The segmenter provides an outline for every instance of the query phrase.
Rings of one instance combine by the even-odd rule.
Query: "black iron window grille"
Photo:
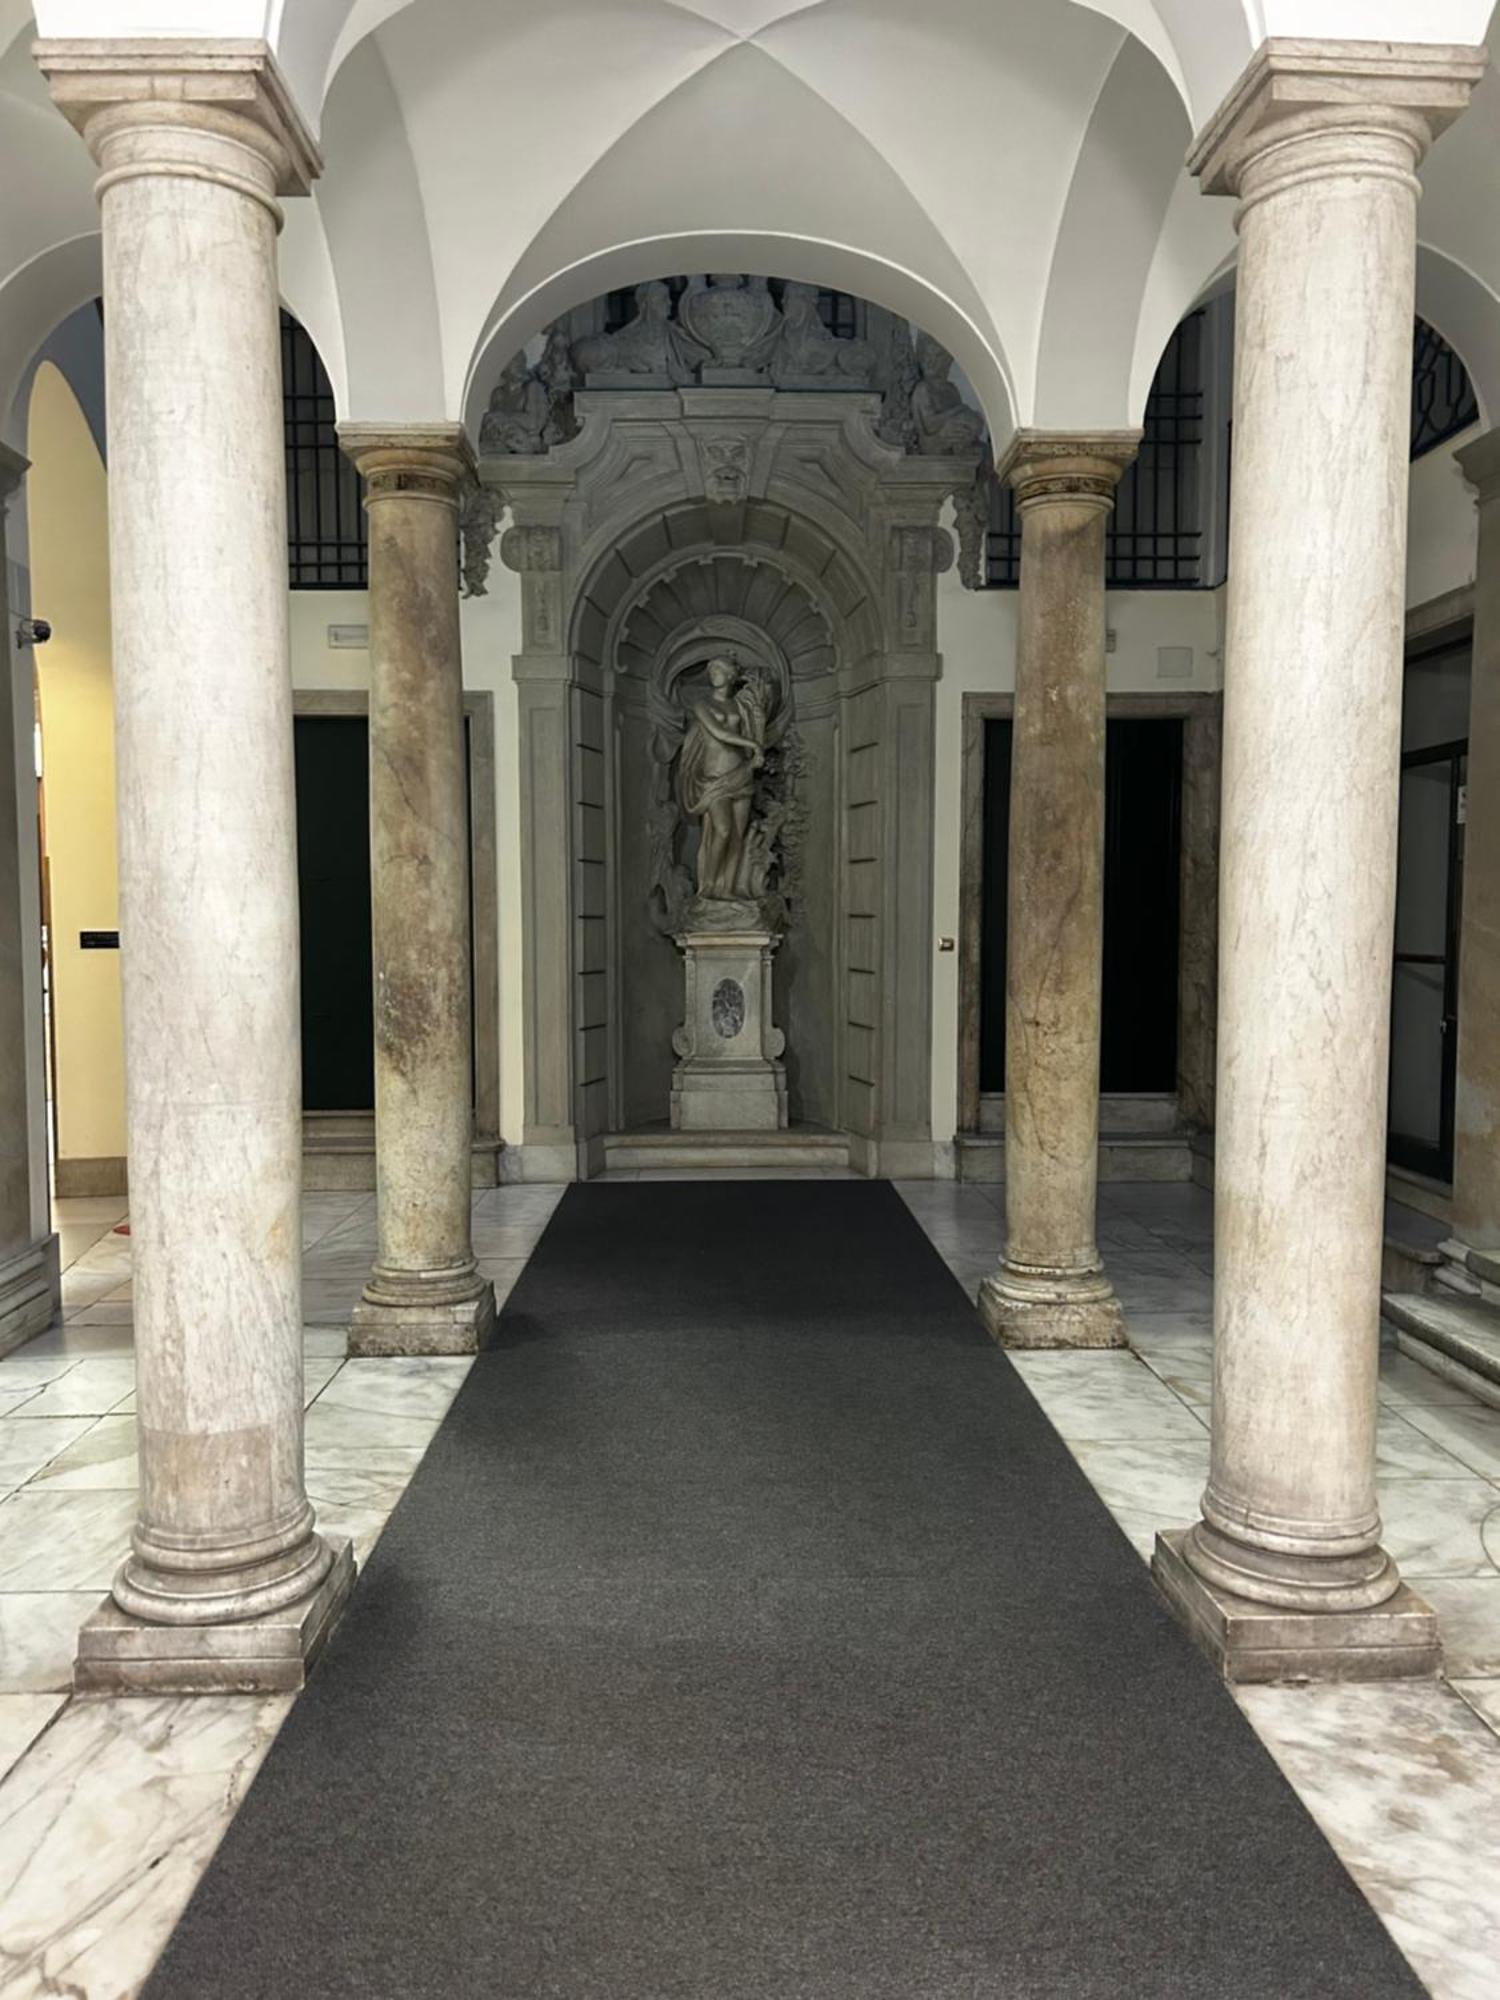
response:
[[[1190,314],[1176,329],[1163,354],[1147,402],[1139,452],[1118,486],[1106,536],[1106,581],[1110,588],[1189,588],[1202,586],[1203,512],[1200,467],[1205,411],[1203,380],[1203,313]],[[996,480],[992,493],[986,569],[986,587],[1014,587],[1019,583],[1021,526],[1011,487]]]
[[[1418,318],[1415,327],[1412,387],[1411,460],[1416,460],[1477,422],[1480,414],[1473,385],[1460,357],[1429,324]]]
[[[280,316],[290,586],[295,589],[365,589],[368,581],[367,536],[360,477],[338,446],[333,390],[310,336],[285,309]]]

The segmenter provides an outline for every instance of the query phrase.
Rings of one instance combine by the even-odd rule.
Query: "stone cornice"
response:
[[[366,502],[399,495],[436,500],[457,506],[461,488],[475,479],[476,463],[464,426],[453,423],[380,424],[348,421],[337,426],[338,444],[366,481]]]
[[[1081,433],[1018,429],[996,469],[996,476],[1012,484],[1020,507],[1043,499],[1077,499],[1110,506],[1119,480],[1136,456],[1142,433],[1137,429]]]
[[[1488,61],[1485,49],[1449,44],[1412,44],[1334,39],[1270,38],[1264,41],[1227,97],[1195,141],[1186,165],[1210,194],[1238,193],[1244,166],[1284,138],[1344,133],[1347,153],[1357,158],[1362,135],[1373,140],[1381,131],[1402,137],[1413,153],[1412,171],[1434,139],[1463,111]],[[1352,164],[1352,158],[1332,155],[1320,163],[1324,173]]]
[[[1470,485],[1475,489],[1480,505],[1488,504],[1500,497],[1500,425],[1455,451],[1453,455]]]
[[[154,117],[174,126],[190,128],[200,120],[209,131],[230,132],[250,127],[270,145],[278,195],[307,194],[322,168],[322,157],[267,43],[259,39],[84,38],[40,40],[32,50],[60,109],[99,157],[102,133],[126,124],[146,125]]]
[[[4,501],[18,486],[29,468],[30,462],[27,458],[0,442],[0,502]]]

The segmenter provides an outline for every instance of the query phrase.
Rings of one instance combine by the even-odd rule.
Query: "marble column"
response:
[[[1006,1018],[1006,1248],[1000,1268],[980,1287],[980,1312],[993,1335],[1007,1346],[1100,1348],[1124,1345],[1123,1316],[1096,1245],[1105,785],[1105,531],[1115,489],[1137,446],[1139,432],[1078,435],[1022,431],[1000,469],[1015,489],[1022,534],[1010,811]]]
[[[1461,110],[1484,62],[1482,50],[1270,40],[1198,141],[1191,164],[1207,191],[1238,196],[1239,255],[1222,798],[1215,1228],[1215,1354],[1210,1475],[1197,1525],[1159,1538],[1153,1571],[1171,1601],[1231,1679],[1372,1677],[1433,1671],[1438,1657],[1435,1618],[1403,1585],[1382,1543],[1375,1484],[1379,1296],[1399,758],[1417,167],[1434,135]]]
[[[0,1355],[52,1324],[60,1309],[58,1244],[51,1228],[46,1153],[45,1073],[41,1015],[41,949],[36,787],[33,752],[34,680],[31,652],[18,644],[7,589],[5,519],[6,502],[18,492],[27,461],[0,444],[0,656],[7,670],[0,691]]]
[[[493,1287],[475,1267],[471,1222],[473,1110],[469,836],[459,606],[458,506],[474,462],[460,425],[388,425],[346,424],[339,441],[365,479],[369,528],[371,824],[378,1248],[373,1270],[351,1324],[350,1351],[356,1354],[459,1354],[477,1351],[494,1320]]]
[[[1476,1251],[1485,1262],[1491,1282],[1500,1282],[1500,429],[1493,429],[1455,454],[1479,501],[1458,1000],[1457,1082],[1451,1252],[1457,1260]]]
[[[349,1545],[323,1539],[304,1491],[299,1217],[301,1136],[298,929],[276,241],[280,194],[306,191],[319,159],[264,44],[43,41],[37,59],[101,169],[119,862],[140,1477],[138,1522],[110,1598],[81,1630],[75,1684],[90,1691],[259,1690],[297,1686],[353,1581]]]

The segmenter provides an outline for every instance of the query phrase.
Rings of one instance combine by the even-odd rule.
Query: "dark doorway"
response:
[[[1457,1048],[1457,998],[1463,850],[1462,806],[1467,775],[1467,742],[1450,742],[1406,753],[1401,760],[1397,889],[1392,998],[1388,1159],[1393,1163],[1443,1181],[1452,1181]]]
[[[1174,1092],[1177,1086],[1182,730],[1181,718],[1116,718],[1107,723],[1101,1090],[1112,1094]],[[980,971],[981,997],[981,1092],[994,1094],[1004,1089],[1006,922],[1012,724],[1007,718],[985,722],[984,839]]]
[[[364,717],[306,717],[294,720],[301,945],[301,1012],[304,1109],[311,1111],[369,1111],[374,1101],[369,823],[368,729]]]

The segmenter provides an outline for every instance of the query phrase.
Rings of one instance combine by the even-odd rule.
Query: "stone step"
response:
[[[1178,1133],[1168,1134],[1146,1133],[1101,1135],[1099,1146],[1099,1180],[1117,1182],[1190,1182],[1193,1177],[1193,1159],[1190,1134]],[[1002,1134],[958,1134],[955,1142],[959,1179],[966,1183],[996,1183],[1004,1181],[1004,1140]]]
[[[606,1170],[620,1172],[645,1171],[685,1171],[702,1168],[767,1170],[808,1169],[847,1169],[850,1160],[846,1137],[814,1127],[793,1127],[783,1131],[711,1133],[652,1128],[637,1132],[607,1135],[603,1142]]]
[[[1470,1248],[1466,1260],[1469,1270],[1484,1283],[1500,1287],[1500,1254]]]
[[[1466,1389],[1486,1403],[1500,1408],[1500,1310],[1481,1301],[1438,1292],[1420,1293],[1387,1293],[1382,1300],[1382,1313],[1395,1332],[1399,1349],[1435,1374]]]

